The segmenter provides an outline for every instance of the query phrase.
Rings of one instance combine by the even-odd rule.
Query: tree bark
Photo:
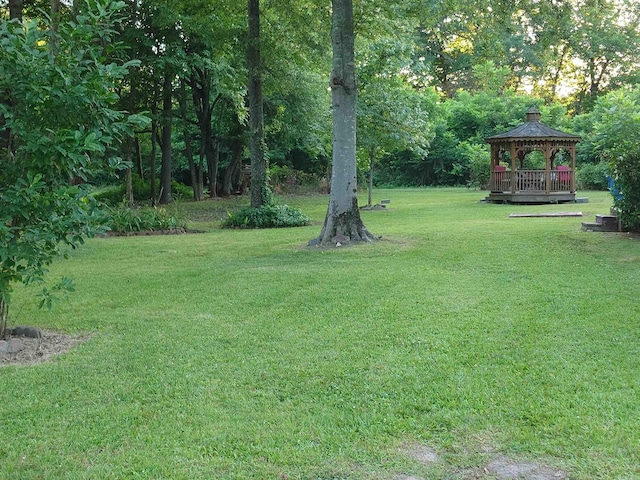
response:
[[[234,182],[238,183],[238,177],[241,172],[242,155],[243,145],[239,138],[234,138],[231,143],[232,157],[230,162],[225,171],[223,182],[222,191],[222,196],[229,196],[233,191]]]
[[[207,171],[209,182],[209,197],[214,199],[217,195],[217,179],[219,160],[219,140],[216,138],[211,138],[206,157],[207,159]]]
[[[368,181],[368,201],[367,205],[368,207],[372,207],[372,199],[373,181],[374,163],[375,155],[373,151],[371,151],[369,160],[370,160],[369,176]]]
[[[330,199],[324,225],[319,237],[311,240],[310,244],[328,245],[356,241],[371,241],[376,238],[368,232],[361,219],[357,201],[356,150],[356,109],[357,93],[355,71],[353,9],[352,0],[332,0],[332,31],[333,67],[330,82],[332,97],[333,127],[333,158]]]
[[[158,100],[158,83],[154,81],[154,90],[151,111],[151,116],[152,120],[151,127],[151,144],[150,167],[150,185],[151,205],[155,206],[158,199],[157,195],[156,180],[156,163],[158,139],[158,120],[157,122],[158,114],[157,108]]]
[[[143,180],[145,176],[144,173],[142,157],[141,148],[139,138],[137,134],[134,138],[134,144],[136,160],[136,169],[138,176]]]
[[[2,297],[0,300],[0,339],[3,339],[5,335],[8,318],[9,306]]]
[[[21,21],[23,17],[23,8],[24,0],[9,0],[9,20],[14,20],[15,19]]]
[[[183,79],[181,82],[179,100],[180,108],[180,112],[183,128],[183,136],[185,144],[185,155],[188,161],[190,174],[190,178],[194,199],[194,201],[202,201],[202,188],[198,171],[198,165],[195,164],[191,141],[192,141],[188,126],[189,126],[187,111],[187,106],[186,83]]]
[[[50,47],[52,55],[55,57],[57,53],[59,40],[58,38],[61,12],[61,4],[60,0],[50,0],[50,5],[51,25],[50,23],[51,32]]]
[[[169,204],[171,200],[171,176],[172,147],[171,143],[173,114],[172,111],[172,85],[173,75],[171,71],[167,68],[164,74],[163,87],[162,126],[162,134],[161,147],[162,151],[161,164],[161,175],[160,182],[161,190],[159,203],[163,205]]]
[[[260,23],[259,0],[248,0],[248,41],[247,54],[249,78],[248,87],[249,109],[250,145],[251,169],[251,204],[252,208],[258,208],[269,202],[266,173],[267,169],[265,154],[263,108],[261,61],[260,34]]]
[[[132,173],[132,168],[126,168],[126,185],[125,192],[127,204],[131,208],[134,204],[133,182]]]

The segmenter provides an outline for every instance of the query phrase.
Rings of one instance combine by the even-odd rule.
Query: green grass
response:
[[[459,189],[376,190],[375,199],[390,198],[388,211],[362,212],[365,225],[383,240],[371,245],[329,249],[307,248],[304,244],[319,233],[328,201],[320,195],[280,199],[311,216],[314,226],[282,230],[221,230],[215,225],[224,212],[225,200],[180,205],[194,219],[190,227],[208,232],[196,235],[95,239],[54,266],[51,276],[70,275],[78,291],[51,313],[35,310],[34,291],[20,288],[16,294],[12,321],[70,332],[95,332],[91,339],[67,354],[37,366],[0,368],[0,479],[396,479],[401,474],[432,479],[461,478],[501,455],[563,468],[574,479],[640,479],[640,243],[628,234],[582,233],[579,222],[609,210],[608,194],[589,192],[590,204],[521,206],[479,204],[482,192]],[[440,453],[440,463],[425,467],[404,452],[410,445],[428,445]],[[586,218],[507,218],[510,212],[582,210]]]

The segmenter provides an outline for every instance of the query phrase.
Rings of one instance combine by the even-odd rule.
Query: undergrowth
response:
[[[298,209],[290,207],[287,205],[265,205],[259,208],[245,207],[235,212],[229,212],[228,217],[223,223],[223,227],[228,228],[280,228],[305,226],[310,224],[310,218]]]
[[[113,207],[106,207],[107,217],[106,226],[112,231],[117,232],[128,233],[144,231],[169,231],[185,228],[185,222],[180,217],[176,211],[170,212],[165,208],[161,207],[153,207],[131,208],[122,203]]]

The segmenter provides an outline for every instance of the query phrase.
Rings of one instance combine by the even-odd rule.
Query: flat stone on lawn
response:
[[[564,480],[568,478],[567,474],[563,471],[534,463],[528,462],[521,462],[515,461],[505,458],[500,458],[493,461],[487,465],[486,470],[490,473],[497,476],[498,479],[511,480],[509,479],[530,480]]]
[[[14,354],[19,352],[23,350],[24,346],[23,342],[19,339],[15,338],[12,338],[8,341],[4,340],[0,340],[0,354],[6,354],[4,353]]]

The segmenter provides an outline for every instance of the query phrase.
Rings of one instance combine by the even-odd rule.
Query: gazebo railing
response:
[[[544,170],[516,170],[515,172],[509,171],[491,171],[490,188],[492,192],[528,192],[532,191],[541,192],[571,192],[573,171],[567,170],[551,170],[549,173],[549,187],[547,190],[547,172]]]

